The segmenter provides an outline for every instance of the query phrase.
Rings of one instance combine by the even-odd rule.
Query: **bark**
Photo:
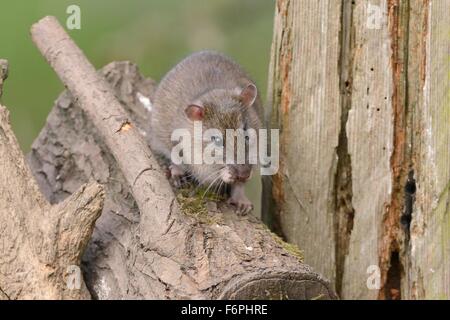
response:
[[[313,2],[278,0],[277,4],[269,86],[269,101],[271,108],[268,117],[270,125],[281,128],[281,165],[279,173],[271,183],[266,183],[263,191],[274,211],[264,214],[285,238],[305,249],[305,261],[332,280],[342,298],[384,299],[415,298],[450,298],[449,233],[450,133],[448,123],[449,117],[449,15],[450,3],[443,1],[413,1],[381,0],[377,1],[325,0]],[[313,246],[307,246],[311,239],[322,239]],[[314,66],[306,61],[315,61]]]
[[[0,97],[2,96],[3,90],[3,84],[6,79],[8,75],[8,64],[7,60],[1,59],[0,60]]]
[[[143,78],[133,64],[126,62],[114,63],[106,66],[99,75],[53,17],[46,17],[33,26],[31,32],[34,42],[69,90],[60,96],[49,116],[45,127],[33,145],[28,160],[42,191],[51,203],[63,202],[80,185],[92,178],[104,185],[106,196],[105,205],[84,258],[84,273],[88,287],[93,296],[100,299],[126,298],[195,299],[243,299],[274,298],[291,299],[336,298],[327,281],[302,263],[291,248],[272,234],[255,217],[239,217],[224,203],[206,202],[207,211],[188,216],[186,207],[181,208],[164,172],[148,148],[144,138],[148,128],[148,114],[137,96],[151,97],[155,84],[152,80]]]
[[[81,257],[93,231],[94,223],[101,213],[104,197],[103,188],[95,182],[80,186],[72,195],[57,205],[50,205],[41,194],[29,168],[26,164],[10,125],[6,108],[0,105],[0,253],[0,299],[89,299],[90,295],[81,277],[77,278]]]

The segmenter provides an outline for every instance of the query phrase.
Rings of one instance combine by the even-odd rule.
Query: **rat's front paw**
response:
[[[233,198],[233,197],[228,200],[228,203],[236,208],[235,211],[238,215],[245,215],[252,211],[253,209],[253,204],[246,198]]]

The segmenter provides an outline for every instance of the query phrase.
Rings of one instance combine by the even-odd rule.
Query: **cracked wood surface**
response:
[[[349,251],[345,259],[342,293],[342,298],[358,298],[375,299],[378,295],[378,290],[370,290],[366,284],[369,275],[367,271],[370,266],[379,266],[380,237],[384,230],[382,222],[383,217],[386,213],[392,190],[392,181],[390,161],[393,150],[393,85],[393,77],[391,55],[391,43],[389,26],[385,23],[380,23],[380,29],[371,29],[366,27],[368,16],[366,2],[356,2],[353,11],[355,38],[353,46],[353,78],[351,90],[351,105],[347,126],[348,146],[352,164],[352,203],[355,211],[352,231],[350,236]],[[387,1],[382,1],[375,4],[379,7],[383,16],[387,17]]]
[[[450,74],[449,2],[436,0],[418,1],[379,0],[375,1],[322,1],[310,2],[278,0],[276,10],[268,97],[269,109],[267,117],[272,126],[281,128],[281,161],[280,174],[264,184],[264,193],[272,197],[266,207],[274,210],[275,216],[263,215],[276,230],[305,250],[305,261],[331,279],[343,298],[375,299],[450,298],[449,234],[450,108],[449,80]],[[370,290],[367,285],[369,266],[380,267],[380,288]]]
[[[336,151],[340,129],[339,86],[338,61],[339,55],[339,20],[341,7],[338,1],[277,1],[269,81],[270,125],[280,129],[280,169],[270,182],[264,181],[264,192],[268,199],[273,195],[275,206],[268,204],[262,207],[275,212],[274,225],[276,231],[281,231],[288,241],[301,245],[307,262],[334,282],[335,278],[335,236],[333,222],[333,208],[331,200],[334,185],[333,178],[335,174],[337,162]],[[267,219],[270,214],[266,211],[262,215]]]
[[[412,126],[414,170],[417,188],[410,231],[408,271],[411,276],[404,289],[408,297],[420,299],[450,299],[450,14],[450,1],[429,0],[425,1],[414,0],[410,4],[415,7],[410,19],[411,48],[409,62],[409,82],[415,90],[409,90],[409,99],[414,121]]]

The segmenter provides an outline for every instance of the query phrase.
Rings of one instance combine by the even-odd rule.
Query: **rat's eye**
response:
[[[215,145],[220,147],[223,146],[223,139],[219,136],[212,136],[211,139],[212,143],[213,141]]]

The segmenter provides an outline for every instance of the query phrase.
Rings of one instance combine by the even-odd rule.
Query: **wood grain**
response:
[[[365,1],[279,1],[276,9],[270,73],[267,119],[270,125],[281,129],[281,171],[270,181],[264,181],[267,212],[264,217],[278,233],[305,249],[305,261],[332,279],[342,298],[371,299],[449,298],[450,198],[450,122],[449,63],[450,43],[449,2],[436,0],[418,1],[381,0]],[[373,275],[379,280],[379,286],[366,286]]]
[[[416,22],[411,21],[411,32],[421,38],[422,46],[418,46],[418,50],[412,52],[411,64],[415,62],[410,69],[416,68],[416,81],[419,85],[417,91],[413,91],[411,99],[415,104],[411,106],[415,117],[414,128],[414,163],[414,167],[417,184],[417,191],[411,229],[410,268],[411,281],[408,287],[408,295],[413,298],[424,299],[449,299],[450,295],[450,153],[450,14],[450,1],[438,1],[434,0],[419,4],[415,2],[421,10],[415,11]],[[417,21],[423,22],[417,26]]]
[[[283,234],[287,240],[295,243],[304,248],[305,259],[319,271],[334,281],[335,271],[334,223],[332,197],[337,160],[336,151],[340,127],[339,84],[338,62],[339,52],[339,18],[342,7],[338,1],[277,1],[272,52],[272,61],[269,77],[269,103],[271,107],[271,125],[280,129],[280,170],[272,179],[272,188],[265,187],[265,194],[272,193],[277,205],[275,215]]]

